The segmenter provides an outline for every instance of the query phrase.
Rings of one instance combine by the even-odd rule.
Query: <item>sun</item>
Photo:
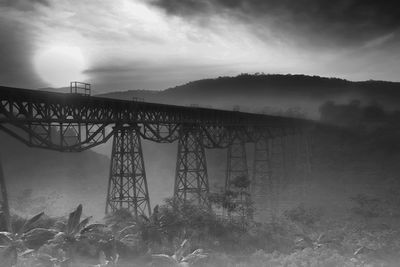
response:
[[[83,81],[87,78],[83,72],[86,68],[86,64],[85,59],[80,48],[75,46],[55,45],[39,51],[37,53],[34,57],[34,64],[37,74],[52,87],[62,87],[69,86],[69,81]]]

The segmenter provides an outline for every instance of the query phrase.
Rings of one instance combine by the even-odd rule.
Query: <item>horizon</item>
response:
[[[197,80],[192,80],[184,83],[173,85],[169,87],[160,89],[131,89],[121,88],[120,90],[116,90],[104,92],[100,92],[99,95],[111,93],[121,92],[136,91],[146,91],[161,92],[170,89],[187,85],[193,83],[201,81],[212,80],[216,80],[226,78],[235,78],[239,77],[243,75],[254,76],[254,77],[259,76],[304,76],[308,77],[326,79],[339,80],[348,82],[353,83],[376,82],[393,83],[395,84],[400,83],[400,81],[380,80],[369,79],[367,80],[352,80],[338,77],[334,77],[314,75],[310,75],[298,73],[288,73],[284,74],[276,73],[262,73],[256,72],[254,73],[243,73],[233,76],[222,76],[206,78],[202,78]],[[47,89],[56,90],[69,88],[69,86],[58,87],[54,87],[48,86],[50,87],[32,88],[27,88],[25,89],[42,90]],[[92,90],[96,90],[96,82],[90,85],[93,86]],[[19,87],[14,87],[17,88]]]

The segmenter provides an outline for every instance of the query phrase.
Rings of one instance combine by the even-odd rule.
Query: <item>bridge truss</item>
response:
[[[108,191],[106,199],[106,213],[121,208],[127,208],[137,215],[142,214],[149,215],[151,211],[141,143],[141,139],[162,143],[170,143],[178,141],[178,148],[174,192],[174,197],[180,201],[192,201],[209,207],[208,199],[209,189],[205,149],[218,148],[227,150],[227,172],[225,186],[225,191],[232,190],[232,181],[239,176],[245,176],[250,180],[252,185],[248,190],[249,195],[274,196],[270,191],[281,190],[286,181],[287,165],[289,161],[288,152],[293,158],[303,159],[304,165],[309,162],[306,142],[299,142],[298,135],[313,125],[310,121],[276,116],[192,107],[185,107],[133,101],[128,101],[74,94],[66,94],[5,87],[0,87],[0,129],[29,146],[67,152],[79,152],[106,142],[113,136],[113,143]],[[250,142],[255,144],[253,173],[251,178],[247,167],[246,146]],[[288,145],[288,136],[292,136],[292,145]]]

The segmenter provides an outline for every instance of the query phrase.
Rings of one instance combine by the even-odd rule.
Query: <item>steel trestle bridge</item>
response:
[[[209,189],[205,149],[227,149],[227,164],[225,190],[232,190],[232,181],[239,176],[247,176],[251,181],[251,186],[247,189],[256,201],[273,203],[273,189],[279,190],[287,180],[285,176],[290,166],[300,166],[305,176],[310,169],[308,138],[306,132],[316,124],[309,120],[197,107],[186,107],[137,101],[119,100],[73,93],[69,94],[5,87],[0,86],[0,129],[29,146],[67,152],[79,152],[106,142],[112,137],[113,141],[108,188],[106,199],[106,213],[123,208],[128,209],[136,215],[151,213],[149,196],[141,140],[144,139],[160,143],[170,143],[178,141],[178,150],[174,190],[174,198],[180,201],[191,200],[200,205],[211,206],[208,199]],[[254,162],[251,176],[247,166],[246,143],[254,143]]]

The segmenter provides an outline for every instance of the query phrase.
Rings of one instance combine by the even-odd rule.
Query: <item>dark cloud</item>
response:
[[[165,9],[168,13],[189,18],[202,17],[209,14],[226,13],[249,23],[264,23],[275,29],[286,31],[291,35],[302,36],[306,39],[311,37],[317,39],[309,41],[318,41],[322,40],[342,45],[360,44],[374,38],[396,31],[400,28],[400,2],[395,0],[388,0],[384,1],[376,0],[295,0],[206,0],[202,1],[190,0],[153,0],[153,4]]]
[[[32,65],[32,59],[34,51],[33,41],[34,37],[32,33],[27,29],[26,25],[19,22],[6,19],[0,17],[0,32],[2,36],[0,39],[0,56],[1,60],[0,69],[0,85],[33,88],[44,85],[43,83],[37,76]]]
[[[31,11],[36,9],[37,7],[42,6],[50,7],[51,6],[49,1],[47,0],[0,0],[0,6],[17,9],[17,10],[26,11]]]
[[[47,0],[0,0],[0,33],[2,37],[0,40],[0,56],[1,60],[0,71],[0,85],[10,86],[32,88],[43,86],[44,82],[39,78],[35,72],[32,61],[35,49],[35,38],[36,38],[33,19],[38,15],[37,11],[39,7],[50,7],[50,2]]]

